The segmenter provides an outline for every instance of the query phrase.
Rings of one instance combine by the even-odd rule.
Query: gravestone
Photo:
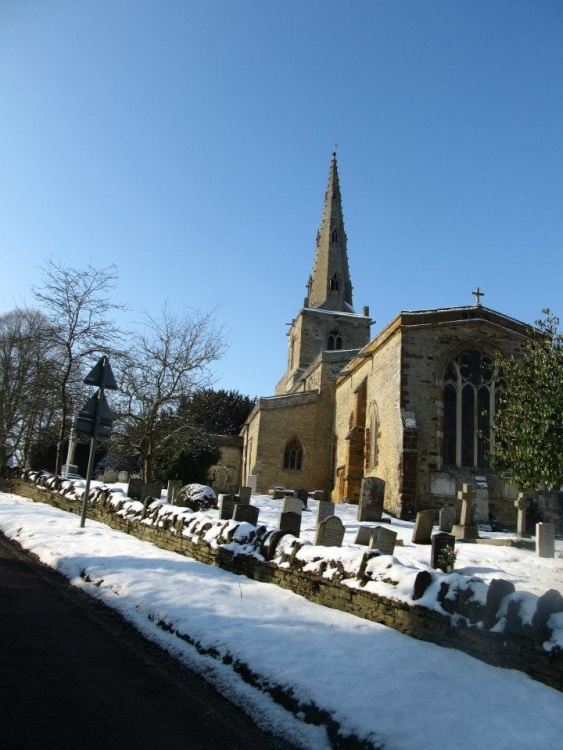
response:
[[[236,503],[234,506],[234,511],[232,517],[234,521],[242,522],[246,522],[256,526],[258,521],[259,513],[259,508],[248,503]]]
[[[232,495],[237,495],[239,491],[239,486],[233,484],[229,486],[229,494]]]
[[[168,480],[167,487],[167,500],[170,505],[174,505],[176,496],[182,487],[184,482],[180,479],[172,479]]]
[[[475,486],[473,496],[473,522],[477,524],[481,523],[485,524],[489,522],[489,495],[488,482],[486,476],[475,476],[474,478]]]
[[[451,533],[459,540],[473,540],[479,538],[477,526],[474,524],[473,505],[473,492],[468,484],[463,484],[462,489],[458,493],[458,498],[462,503],[461,508],[460,523],[453,526]]]
[[[219,520],[230,520],[233,516],[235,505],[235,500],[232,494],[220,494],[218,500],[219,498]]]
[[[318,503],[316,519],[316,524],[317,526],[326,518],[334,515],[335,511],[335,506],[334,502],[321,500]]]
[[[248,475],[247,480],[247,486],[249,486],[252,494],[256,494],[257,488],[257,476],[255,475]]]
[[[153,482],[148,483],[144,483],[142,487],[140,500],[143,502],[146,498],[160,498],[162,493],[162,489],[159,483]]]
[[[112,468],[108,468],[104,470],[103,481],[105,483],[113,483],[117,482],[118,472]]]
[[[320,502],[320,501],[324,501],[325,497],[325,494],[323,490],[316,490],[312,492],[313,499],[314,499]]]
[[[282,507],[282,512],[292,512],[301,514],[303,510],[303,504],[301,500],[295,497],[285,497]]]
[[[555,555],[555,528],[554,524],[548,523],[538,523],[536,526],[536,552],[537,556],[545,558],[553,558]]]
[[[239,500],[237,501],[241,504],[246,504],[250,503],[251,495],[251,488],[247,486],[243,486],[245,487],[240,487],[238,495]]]
[[[285,497],[285,493],[283,489],[281,488],[274,488],[273,493],[273,498],[276,499],[284,499]]]
[[[373,531],[369,545],[369,549],[377,549],[384,555],[393,555],[397,537],[397,533],[382,526],[377,526]]]
[[[412,538],[412,542],[416,544],[431,544],[431,537],[435,516],[435,511],[430,509],[418,512],[416,517],[415,526]]]
[[[527,533],[526,520],[526,511],[531,499],[527,497],[521,492],[519,492],[517,500],[513,503],[517,509],[517,534],[522,537],[529,538],[530,535]]]
[[[307,509],[307,504],[309,495],[308,490],[304,489],[298,489],[296,492],[296,497],[303,502],[303,509]]]
[[[372,536],[373,531],[372,527],[363,526],[359,525],[355,541],[355,544],[365,545],[366,546],[370,544]]]
[[[431,541],[432,545],[431,556],[431,566],[436,569],[439,568],[444,569],[444,566],[440,562],[440,558],[447,549],[448,548],[455,552],[455,536],[445,532],[441,532],[434,535]]]
[[[141,479],[132,477],[129,480],[127,492],[127,496],[132,499],[137,500],[141,500],[141,498],[143,483]]]
[[[440,510],[439,515],[439,526],[440,530],[447,533],[451,533],[453,526],[455,522],[455,516],[456,512],[453,506],[446,505]]]
[[[292,511],[282,511],[279,520],[279,528],[286,533],[291,534],[296,537],[300,537],[300,533],[302,514]]]
[[[335,547],[341,547],[344,536],[345,529],[343,524],[339,517],[333,515],[324,519],[318,526],[314,543],[316,546]]]
[[[129,479],[129,473],[126,471],[119,471],[117,477],[117,482],[122,483],[127,483]]]
[[[384,480],[376,477],[363,477],[361,484],[358,508],[358,521],[374,522],[381,521],[383,511],[385,484]]]

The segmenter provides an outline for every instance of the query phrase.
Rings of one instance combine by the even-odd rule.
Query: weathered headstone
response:
[[[344,536],[345,530],[343,523],[338,516],[329,516],[322,521],[318,526],[314,543],[316,546],[335,547],[341,547]]]
[[[121,483],[125,483],[128,482],[129,478],[129,473],[126,471],[119,471],[117,477],[117,482]]]
[[[103,479],[104,483],[113,483],[117,482],[118,473],[115,469],[111,468],[107,468],[104,472]]]
[[[439,526],[440,530],[447,533],[451,533],[453,526],[455,522],[455,516],[456,512],[454,506],[446,505],[440,510],[439,515]]]
[[[282,511],[279,520],[279,529],[296,537],[299,537],[300,533],[302,515],[299,513],[291,511]]]
[[[232,494],[220,494],[218,499],[219,501],[219,520],[230,520],[233,516],[234,509],[235,505],[235,500]]]
[[[233,484],[229,486],[229,494],[233,495],[237,495],[239,491],[239,486]]]
[[[129,480],[127,492],[127,496],[132,499],[137,500],[141,500],[141,498],[143,483],[141,479],[132,477]]]
[[[248,475],[247,480],[247,486],[249,486],[252,494],[256,494],[257,490],[257,476],[255,475]]]
[[[547,558],[553,558],[555,554],[555,528],[554,524],[548,523],[538,523],[536,526],[536,552],[537,556]]]
[[[284,499],[285,497],[285,493],[283,489],[279,488],[274,488],[273,493],[273,498],[276,499]]]
[[[431,556],[431,566],[436,569],[439,568],[448,572],[452,572],[445,569],[449,566],[445,558],[448,549],[455,553],[455,536],[445,532],[441,532],[434,535],[431,541],[432,545]],[[453,570],[453,562],[451,566]]]
[[[521,492],[520,492],[517,499],[514,504],[517,509],[517,534],[522,537],[527,537],[531,536],[527,533],[526,522],[526,510],[530,500]]]
[[[376,477],[364,477],[361,482],[359,503],[358,508],[358,521],[373,522],[380,521],[382,517],[384,501],[385,481]]]
[[[373,530],[369,546],[370,549],[377,549],[384,555],[391,555],[393,554],[397,537],[397,533],[382,526],[378,526]]]
[[[241,503],[243,504],[235,503],[232,519],[241,522],[246,522],[256,526],[258,521],[259,513],[259,508],[248,503]]]
[[[160,498],[162,493],[162,489],[160,484],[155,482],[152,482],[143,484],[141,492],[141,501],[143,501],[147,498]]]
[[[435,516],[435,511],[430,509],[418,512],[416,517],[415,526],[412,539],[412,542],[418,544],[431,544],[431,537]]]
[[[244,486],[239,488],[238,496],[239,500],[237,501],[241,504],[246,504],[250,503],[251,495],[251,488],[247,486]]]
[[[312,492],[313,499],[314,499],[320,502],[320,501],[324,501],[325,497],[325,494],[323,490],[316,490]]]
[[[372,527],[363,526],[359,525],[355,541],[356,544],[365,545],[365,546],[369,545],[372,537],[373,529]]]
[[[174,505],[176,496],[182,487],[184,482],[180,479],[172,479],[168,480],[167,487],[167,500],[170,505]]]
[[[335,506],[334,502],[321,500],[318,503],[316,519],[316,526],[326,518],[334,515],[335,511]]]
[[[458,493],[458,498],[462,503],[461,508],[460,523],[454,525],[451,531],[455,538],[461,540],[471,540],[479,538],[478,529],[474,522],[473,507],[473,492],[468,484],[463,484],[462,489]]]
[[[303,504],[301,500],[295,497],[285,497],[282,507],[282,512],[292,512],[301,514],[303,510]]]

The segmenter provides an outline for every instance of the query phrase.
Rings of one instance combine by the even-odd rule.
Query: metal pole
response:
[[[95,457],[96,441],[98,430],[100,406],[103,398],[108,358],[105,356],[103,357],[101,381],[98,393],[98,398],[96,406],[96,412],[93,424],[93,430],[91,440],[88,465],[87,472],[86,483],[83,500],[80,524],[80,528],[84,529],[87,511],[87,506],[94,461]]]

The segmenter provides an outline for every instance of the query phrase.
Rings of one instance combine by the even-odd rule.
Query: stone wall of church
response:
[[[400,386],[400,334],[396,330],[390,335],[382,335],[369,346],[370,357],[365,357],[351,374],[336,381],[335,432],[337,439],[335,466],[337,478],[333,492],[333,500],[337,502],[348,501],[357,502],[358,497],[345,497],[346,473],[349,462],[349,442],[348,437],[356,415],[356,403],[361,385],[366,382],[366,422],[360,426],[364,430],[369,429],[370,454],[364,457],[364,475],[377,476],[385,481],[385,509],[397,515],[399,499],[399,466],[403,427],[399,408]],[[375,425],[369,422],[373,414],[377,416]]]
[[[246,444],[252,446],[246,465],[246,476],[253,474],[257,476],[257,492],[264,493],[276,486],[282,486],[288,489],[324,490],[328,495],[330,484],[330,451],[332,428],[333,397],[330,390],[325,393],[311,392],[271,398],[260,399],[258,411],[247,427]],[[284,470],[284,453],[287,442],[295,436],[303,447],[302,470]]]

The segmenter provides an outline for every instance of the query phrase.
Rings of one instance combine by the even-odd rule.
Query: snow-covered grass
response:
[[[80,587],[115,608],[144,633],[203,674],[262,725],[307,748],[323,750],[335,746],[334,734],[357,736],[367,746],[384,747],[388,750],[427,750],[452,745],[461,750],[484,744],[492,750],[541,748],[559,748],[563,731],[563,695],[515,671],[491,667],[459,652],[416,641],[383,626],[313,604],[288,591],[236,576],[160,549],[88,519],[85,528],[80,529],[77,516],[9,494],[0,494],[0,528]],[[563,559],[544,560],[525,550],[479,545],[459,545],[457,568],[488,580],[493,577],[511,577],[519,588],[540,594],[550,587],[562,589]],[[395,549],[397,564],[419,567],[428,564],[429,548],[411,545],[412,525],[393,520],[392,527],[405,544]],[[260,521],[276,527],[281,502],[253,495],[252,501],[261,507]],[[342,506],[336,509],[346,526],[346,544],[353,542],[357,525],[354,506]],[[295,713],[282,708],[268,695],[278,687],[294,696]],[[304,513],[302,536],[312,541],[315,524],[314,502],[309,503],[313,510]],[[243,666],[251,685],[238,675],[232,664]],[[318,724],[305,722],[315,714],[306,707],[317,709]]]

